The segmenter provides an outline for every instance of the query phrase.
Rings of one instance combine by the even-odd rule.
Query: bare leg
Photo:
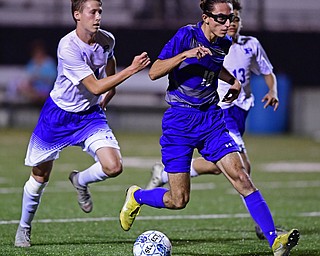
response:
[[[97,155],[103,171],[109,177],[115,177],[122,173],[122,158],[119,150],[114,148],[108,147],[104,147],[99,149],[96,152]]]
[[[230,153],[217,162],[217,166],[221,169],[224,174],[237,191],[244,197],[244,201],[247,208],[253,219],[261,228],[271,247],[277,235],[276,234],[274,223],[270,210],[263,197],[254,185],[250,178],[249,174],[245,170],[244,164],[238,152],[234,153]]]
[[[118,149],[113,148],[109,147],[104,147],[97,150],[96,153],[99,161],[92,165],[88,168],[78,173],[77,174],[77,183],[81,186],[85,187],[89,184],[102,181],[110,177],[115,177],[122,173],[122,160],[121,155]]]
[[[209,161],[207,161],[202,157],[197,157],[199,158],[195,158],[192,163],[193,165],[194,170],[200,175],[205,174],[212,174],[217,175],[221,174],[221,170],[219,169],[217,165]],[[251,167],[249,159],[247,153],[243,152],[240,153],[240,154],[243,161],[246,172],[250,175],[251,171]]]
[[[244,164],[240,155],[238,152],[234,152],[227,155],[217,162],[217,165],[238,192],[245,197],[246,196],[257,190],[253,184],[250,178],[245,169]]]
[[[39,164],[38,166],[34,166],[32,169],[32,174],[31,174],[37,182],[41,183],[48,182],[49,180],[50,175],[53,167],[53,161],[49,161]]]
[[[206,174],[213,174],[217,175],[221,174],[221,170],[217,167],[217,165],[209,161],[206,161],[203,157],[199,157],[195,159],[194,159],[192,163],[195,170],[199,175]]]
[[[169,191],[166,192],[163,199],[165,206],[170,209],[182,209],[186,206],[189,201],[190,195],[190,174],[188,173],[170,173],[168,174],[169,178]]]

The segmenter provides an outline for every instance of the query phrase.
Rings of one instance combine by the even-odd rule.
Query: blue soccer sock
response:
[[[142,205],[143,204],[144,204],[157,208],[166,208],[164,203],[163,200],[164,194],[169,190],[166,188],[155,188],[151,190],[144,190],[142,189],[138,190],[134,193],[134,197],[137,202]]]
[[[260,227],[269,243],[270,247],[272,246],[274,241],[277,236],[276,234],[274,222],[270,211],[268,206],[260,192],[258,190],[245,197],[244,199],[248,210],[254,220]]]

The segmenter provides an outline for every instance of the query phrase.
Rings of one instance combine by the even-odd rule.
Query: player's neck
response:
[[[233,36],[232,39],[232,44],[234,44],[238,42],[239,34],[237,34]]]
[[[213,43],[217,40],[218,36],[213,33],[210,29],[208,25],[207,27],[204,22],[201,27],[202,30],[204,35],[210,43]]]
[[[87,44],[91,45],[95,43],[96,41],[96,33],[86,33],[78,29],[76,29],[76,33],[80,40]]]

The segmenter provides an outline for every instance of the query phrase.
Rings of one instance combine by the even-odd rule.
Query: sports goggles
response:
[[[204,14],[205,14],[209,17],[213,18],[217,23],[222,24],[222,25],[226,23],[228,19],[230,22],[230,23],[234,21],[235,20],[235,16],[232,12],[230,15],[220,14],[222,13],[218,14],[213,14],[209,12],[204,12]]]

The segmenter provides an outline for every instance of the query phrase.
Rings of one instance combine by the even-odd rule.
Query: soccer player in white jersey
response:
[[[220,101],[219,105],[223,109],[225,121],[230,134],[240,148],[240,153],[248,173],[251,173],[250,163],[242,136],[245,131],[245,122],[250,108],[254,106],[254,97],[251,91],[250,84],[250,77],[252,73],[259,75],[263,75],[266,83],[269,89],[268,93],[263,97],[262,102],[265,102],[264,108],[271,106],[276,111],[279,105],[276,76],[273,72],[273,67],[260,43],[255,37],[249,36],[243,36],[239,33],[242,26],[240,12],[242,8],[239,1],[233,0],[233,5],[235,18],[228,29],[228,35],[232,37],[233,41],[228,54],[225,58],[223,66],[236,77],[241,82],[242,88],[240,93],[237,99],[231,103],[227,103]],[[192,178],[203,174],[221,174],[221,172],[214,163],[207,161],[204,158],[201,157],[193,159],[190,174]],[[160,163],[153,165],[152,176],[145,189],[151,189],[155,187],[162,186],[168,182],[168,173],[163,171],[163,165]],[[219,79],[218,88],[219,98],[222,99],[230,87],[229,84]],[[260,228],[256,226],[256,234],[261,240],[265,238]],[[282,230],[277,227],[277,232]]]
[[[25,183],[22,201],[22,210],[20,222],[16,233],[15,242],[15,247],[31,247],[31,224],[40,202],[44,190],[48,183],[54,160],[58,158],[61,150],[69,146],[79,146],[94,158],[96,163],[81,172],[72,171],[69,178],[77,193],[79,206],[85,212],[90,212],[92,208],[92,201],[88,188],[88,184],[118,176],[122,171],[122,159],[119,145],[108,124],[105,113],[103,110],[115,93],[115,87],[131,76],[145,68],[150,64],[150,60],[146,52],[135,56],[130,66],[117,73],[114,52],[115,38],[110,32],[100,29],[102,10],[102,0],[71,0],[71,6],[73,17],[76,23],[76,28],[60,40],[57,51],[58,63],[58,72],[54,87],[43,107],[37,124],[30,139],[25,160],[25,165],[33,167],[29,180]]]

